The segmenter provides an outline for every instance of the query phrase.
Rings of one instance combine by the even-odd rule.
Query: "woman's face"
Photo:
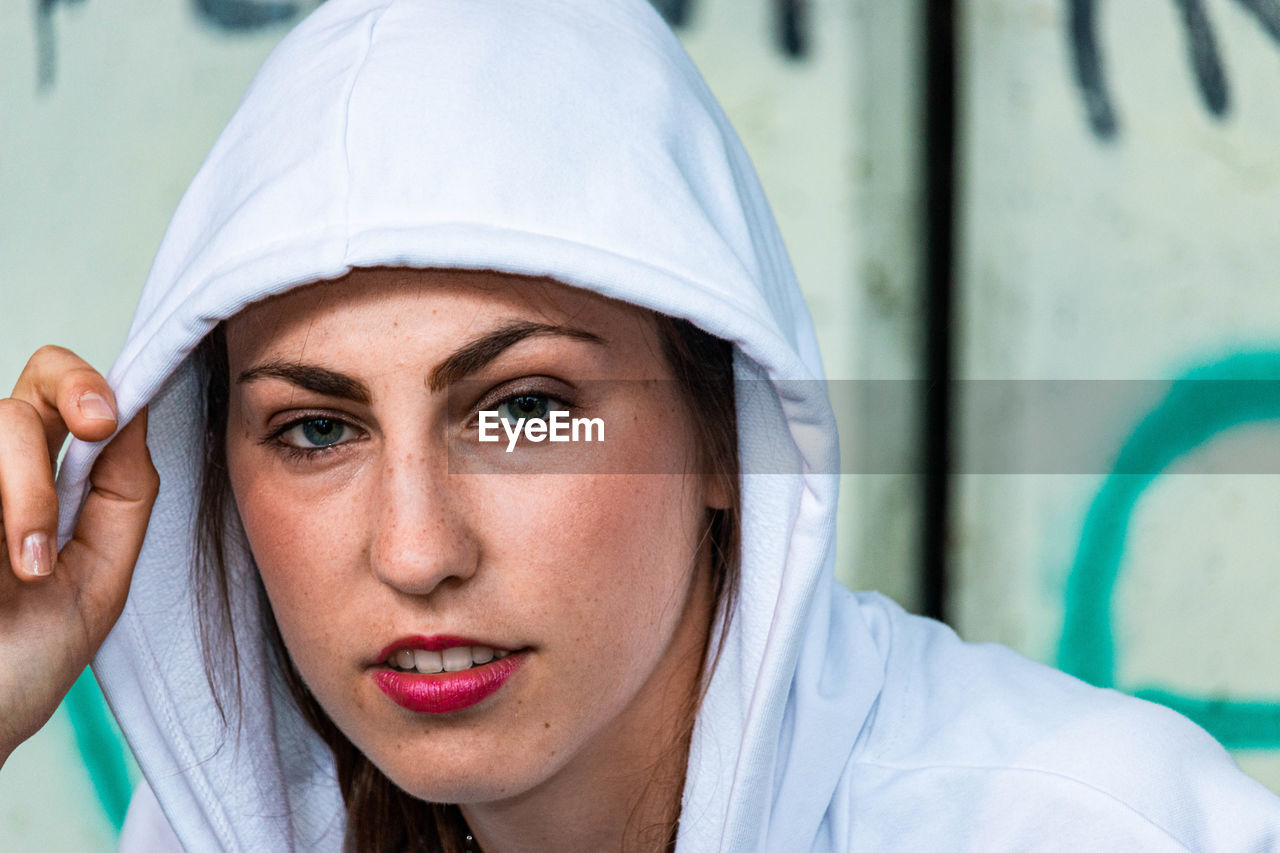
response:
[[[248,308],[227,324],[231,395],[227,439],[230,479],[241,519],[286,647],[303,679],[336,726],[393,781],[415,796],[438,802],[495,803],[542,790],[620,783],[670,747],[696,682],[710,615],[706,508],[720,504],[698,469],[688,412],[671,378],[651,313],[551,282],[484,272],[372,269],[294,291]],[[479,442],[478,411],[494,411],[509,424],[559,409],[603,421],[603,443],[517,441]]]

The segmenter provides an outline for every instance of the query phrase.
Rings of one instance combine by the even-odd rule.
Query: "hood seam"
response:
[[[375,13],[371,13],[363,54],[355,65],[351,74],[351,81],[347,90],[342,113],[343,121],[343,156],[346,185],[344,193],[343,216],[343,230],[344,242],[342,256],[345,265],[348,256],[351,238],[350,222],[351,218],[352,184],[353,186],[350,151],[351,107],[360,77],[370,58],[377,28],[382,19],[394,4],[394,0],[381,8]]]

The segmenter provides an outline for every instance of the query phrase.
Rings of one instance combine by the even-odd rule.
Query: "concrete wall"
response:
[[[958,264],[959,357],[964,415],[952,559],[954,621],[967,638],[997,640],[1098,682],[1161,699],[1187,712],[1232,747],[1245,768],[1280,790],[1280,622],[1276,618],[1280,472],[1274,389],[1264,382],[1230,384],[1223,379],[1280,379],[1280,214],[1280,47],[1280,3],[1255,4],[1272,16],[1270,30],[1241,3],[1209,2],[1206,19],[1188,21],[1167,0],[974,0],[963,5],[961,37],[961,233]],[[1007,474],[979,474],[995,445],[1003,447]]]

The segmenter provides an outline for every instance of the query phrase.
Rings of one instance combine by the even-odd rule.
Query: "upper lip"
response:
[[[393,654],[405,649],[416,650],[441,651],[453,647],[476,646],[488,647],[498,651],[514,652],[517,648],[457,635],[416,635],[403,637],[396,640],[382,649],[372,664],[377,665],[385,663]]]

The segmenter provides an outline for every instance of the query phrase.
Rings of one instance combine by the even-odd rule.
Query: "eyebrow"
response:
[[[588,331],[568,326],[519,321],[504,325],[465,344],[432,369],[426,383],[433,392],[482,368],[516,343],[532,337],[557,336],[603,345],[604,339]],[[359,380],[339,372],[318,366],[286,361],[271,361],[248,369],[240,374],[237,381],[243,383],[262,378],[277,378],[321,395],[350,400],[362,405],[368,405],[372,396],[367,386]]]
[[[281,361],[272,361],[246,370],[240,374],[237,381],[241,384],[263,378],[277,378],[321,395],[349,400],[367,406],[372,398],[366,385],[358,380],[336,371],[312,365]]]
[[[570,326],[518,321],[502,326],[470,342],[457,350],[432,370],[428,378],[428,387],[433,391],[439,391],[447,385],[482,368],[500,355],[506,349],[523,340],[534,337],[559,336],[601,345],[605,344],[604,339],[590,332]]]

